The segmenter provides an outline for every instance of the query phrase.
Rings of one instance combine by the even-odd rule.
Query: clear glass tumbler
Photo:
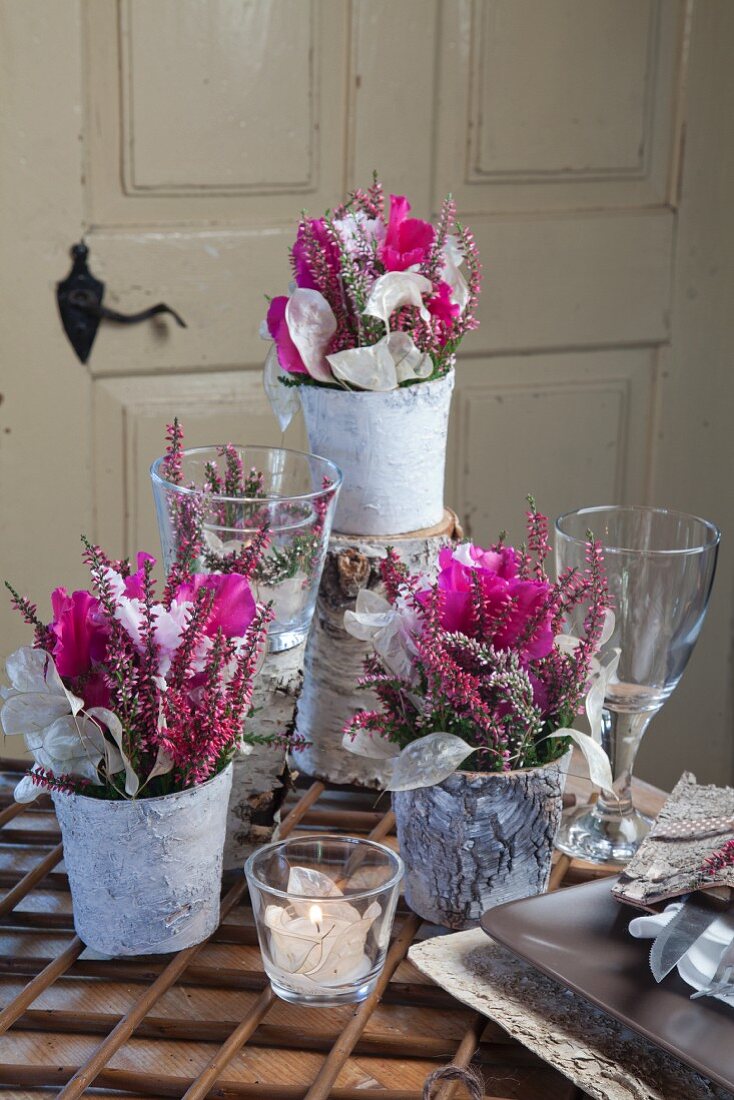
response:
[[[555,846],[565,853],[598,863],[624,864],[632,857],[648,830],[651,821],[634,808],[631,791],[632,770],[641,739],[649,723],[679,683],[702,627],[714,578],[720,534],[714,523],[683,513],[641,506],[606,506],[581,509],[561,516],[556,522],[556,562],[558,574],[570,567],[585,570],[587,531],[602,543],[616,629],[599,654],[603,664],[617,647],[620,651],[619,664],[606,686],[601,740],[611,760],[615,793],[602,792],[593,808],[582,807],[564,820]],[[585,612],[581,607],[570,627],[578,636]]]
[[[275,652],[292,648],[306,639],[312,618],[342,476],[338,467],[324,458],[294,450],[256,446],[230,447],[241,467],[243,489],[213,492],[210,484],[224,481],[226,468],[225,449],[218,445],[183,451],[181,484],[175,484],[165,478],[165,458],[156,459],[150,470],[165,568],[169,569],[176,555],[179,542],[193,518],[201,525],[204,547],[197,568],[200,572],[226,571],[226,559],[246,547],[263,524],[267,524],[270,543],[252,580],[257,599],[272,603],[275,616],[269,627],[269,650]]]
[[[260,848],[246,861],[245,870],[264,966],[275,994],[288,1002],[321,1008],[363,1001],[374,988],[385,961],[403,870],[402,860],[392,849],[371,840],[331,835],[315,835],[289,839]]]

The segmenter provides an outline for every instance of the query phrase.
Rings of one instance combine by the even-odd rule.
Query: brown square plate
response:
[[[691,988],[674,971],[658,986],[649,969],[649,949],[652,941],[634,939],[627,930],[630,920],[640,912],[616,902],[609,891],[617,879],[609,878],[498,906],[484,913],[480,925],[491,938],[533,966],[592,1003],[726,1089],[734,1092],[734,1009],[711,998],[690,1001]]]

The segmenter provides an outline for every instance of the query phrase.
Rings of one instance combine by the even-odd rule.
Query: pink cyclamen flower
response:
[[[51,594],[53,618],[50,628],[56,639],[53,656],[59,673],[63,678],[74,678],[90,672],[93,662],[101,661],[105,656],[108,634],[101,613],[99,600],[87,591],[75,591],[70,596],[64,587],[58,587]]]
[[[228,574],[212,573],[192,575],[191,580],[179,586],[174,598],[179,602],[193,601],[198,591],[202,588],[212,589],[215,593],[215,597],[204,632],[208,636],[213,636],[220,628],[226,637],[239,638],[244,636],[256,613],[256,602],[248,581],[239,574]]]
[[[319,282],[309,260],[305,239],[306,229],[303,221],[299,226],[295,243],[292,248],[292,257],[294,266],[295,280],[298,287],[323,291],[324,287]],[[327,267],[338,278],[341,269],[341,265],[338,247],[333,242],[328,235],[324,219],[311,219],[307,223],[326,261]]]
[[[156,558],[145,552],[138,552],[137,557],[137,571],[124,579],[125,596],[140,599],[143,597],[143,584],[145,573],[145,563],[149,562],[153,567],[156,562]]]
[[[465,545],[454,551],[446,547],[439,555],[440,570],[437,583],[442,593],[441,626],[447,630],[477,637],[478,631],[473,604],[473,584],[479,579],[485,601],[486,615],[496,623],[490,635],[479,639],[503,650],[520,648],[522,660],[535,660],[547,656],[553,646],[552,616],[550,611],[541,612],[551,590],[548,582],[521,579],[517,574],[517,562],[514,550],[508,547],[495,552]],[[541,616],[530,636],[519,645],[529,621]],[[423,604],[428,601],[429,593],[427,589],[417,595]]]
[[[297,374],[305,374],[309,373],[290,334],[286,320],[286,308],[289,300],[287,296],[279,296],[272,299],[269,306],[266,322],[270,335],[275,342],[279,364],[284,371]]]
[[[431,224],[422,220],[408,217],[412,206],[404,196],[390,195],[390,215],[385,238],[381,253],[381,258],[387,271],[403,271],[424,261],[434,240],[434,230]]]
[[[440,322],[440,341],[442,345],[448,341],[451,328],[455,318],[459,316],[461,311],[459,304],[452,299],[452,290],[448,283],[442,281],[438,285],[434,294],[425,300],[425,304],[431,315]]]

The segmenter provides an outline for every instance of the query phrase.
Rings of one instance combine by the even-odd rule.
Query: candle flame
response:
[[[323,919],[323,913],[321,908],[319,905],[315,904],[310,907],[309,914],[309,918],[313,924],[318,926]]]

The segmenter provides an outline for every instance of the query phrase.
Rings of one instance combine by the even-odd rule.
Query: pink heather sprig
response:
[[[219,455],[225,459],[224,494],[231,496],[249,495],[243,492],[244,487],[243,464],[238,451],[235,446],[230,443],[219,449]]]
[[[548,538],[548,518],[538,512],[534,498],[528,494],[529,509],[526,514],[528,533],[528,546],[530,553],[535,555],[535,563],[534,572],[537,579],[544,582],[547,578],[544,564],[549,554],[550,550]]]
[[[104,616],[108,633],[107,651],[104,668],[106,681],[111,693],[110,709],[116,713],[124,728],[128,730],[135,728],[137,721],[139,671],[136,652],[131,638],[117,618],[117,604],[108,573],[114,566],[101,548],[82,536],[82,542],[84,546],[83,559],[89,567],[93,587],[100,602],[101,612]]]
[[[347,201],[336,208],[334,215],[337,219],[343,218],[347,213],[356,211],[363,213],[369,218],[384,218],[385,211],[384,192],[376,172],[373,172],[373,183],[367,190],[357,188],[350,195]]]
[[[453,197],[449,194],[443,202],[436,227],[434,241],[429,252],[428,256],[421,267],[421,273],[431,280],[435,284],[441,279],[443,266],[443,251],[446,245],[448,236],[453,230],[456,222],[457,210]]]
[[[185,582],[194,570],[203,546],[203,528],[206,494],[190,493],[184,495],[178,493],[170,502],[171,520],[176,536],[176,557],[169,570],[162,600],[165,607],[169,610],[178,587]]]
[[[81,776],[69,774],[64,774],[57,776],[49,769],[44,768],[39,765],[36,765],[27,773],[34,785],[50,792],[56,792],[74,794],[85,794],[91,786],[91,781]]]
[[[142,616],[140,632],[142,651],[140,662],[137,701],[137,719],[141,734],[141,746],[147,749],[150,738],[150,733],[156,726],[158,715],[158,704],[159,690],[156,680],[158,669],[158,649],[155,639],[155,622],[153,612],[155,593],[152,574],[153,562],[147,558],[143,566],[142,591]]]
[[[705,873],[712,877],[721,872],[734,867],[734,839],[729,839],[722,847],[714,852],[704,860],[701,869]]]
[[[26,624],[34,627],[34,646],[43,650],[48,653],[53,653],[55,642],[55,636],[49,627],[40,620],[37,613],[37,606],[28,599],[20,595],[6,580],[5,585],[11,595],[11,604],[22,616]]]
[[[472,231],[467,227],[457,224],[458,245],[466,265],[467,271],[468,296],[466,305],[462,313],[454,322],[454,330],[457,336],[462,336],[480,326],[476,315],[482,286],[482,266],[477,245]]]
[[[182,480],[183,438],[183,429],[176,417],[172,422],[166,426],[166,436],[167,444],[164,459],[161,465],[161,470],[165,479],[176,485],[180,485]]]

